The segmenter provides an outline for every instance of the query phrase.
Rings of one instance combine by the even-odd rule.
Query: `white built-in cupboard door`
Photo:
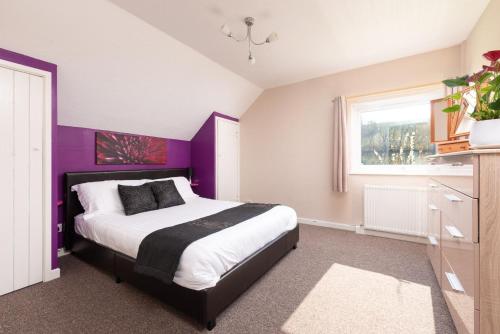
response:
[[[30,78],[29,74],[18,72],[14,72],[14,139],[14,166],[13,170],[14,176],[14,291],[28,285],[29,273],[29,225],[30,221],[28,196],[30,189],[29,171],[30,145],[29,140],[30,92]]]
[[[0,295],[42,281],[43,270],[42,191],[42,157],[43,91],[43,79],[26,73],[9,70],[0,67],[0,100],[1,112],[0,130],[1,154],[5,162],[0,165],[0,176],[2,184],[0,188]]]
[[[239,161],[240,155],[240,136],[239,123],[221,118],[216,118],[216,149],[217,153],[216,158],[216,179],[217,199],[232,201],[239,201],[240,197],[240,165]]]
[[[44,79],[38,76],[30,75],[30,125],[29,130],[30,134],[29,138],[30,142],[30,166],[29,173],[30,187],[26,199],[29,203],[29,245],[29,274],[28,281],[30,285],[43,281],[43,123],[44,101]]]
[[[13,146],[14,140],[13,136],[14,130],[13,126],[14,106],[13,96],[14,92],[14,71],[0,67],[0,156],[3,160],[0,164],[0,175],[1,179],[0,196],[0,296],[13,290],[13,278],[14,244],[13,237],[14,233],[13,216],[14,212],[13,207],[13,189],[14,185],[13,170]]]

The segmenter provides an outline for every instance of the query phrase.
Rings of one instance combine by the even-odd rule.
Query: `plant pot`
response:
[[[487,120],[474,122],[470,131],[470,135],[469,140],[471,146],[475,147],[500,145],[500,119],[496,119],[492,120]]]

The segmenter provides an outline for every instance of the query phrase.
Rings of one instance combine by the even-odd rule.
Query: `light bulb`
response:
[[[227,24],[223,24],[221,27],[221,32],[228,37],[231,37],[232,35],[232,34],[228,25]]]
[[[266,38],[266,42],[269,43],[270,43],[278,39],[278,37],[277,33],[273,32]]]
[[[255,56],[254,58],[252,54],[249,54],[248,61],[250,65],[254,65],[256,62]]]

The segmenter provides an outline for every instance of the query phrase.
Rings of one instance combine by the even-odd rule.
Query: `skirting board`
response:
[[[67,251],[63,248],[59,248],[58,251],[58,257],[61,257],[71,254],[71,253]]]
[[[353,225],[338,223],[326,221],[314,219],[304,218],[298,218],[298,223],[304,224],[331,228],[355,232],[356,230],[356,225]]]
[[[60,270],[61,269],[57,268],[44,273],[43,282],[48,282],[52,280],[57,279],[60,277]]]
[[[356,232],[357,234],[361,234],[373,236],[382,237],[412,242],[424,244],[428,244],[427,238],[423,237],[407,235],[403,234],[392,233],[388,232],[378,231],[366,229],[362,226],[358,225],[357,227],[356,225]]]
[[[318,226],[336,229],[354,232],[358,234],[362,234],[367,235],[381,237],[413,242],[427,244],[427,239],[423,237],[405,235],[365,229],[362,225],[353,225],[320,220],[315,219],[303,218],[298,218],[298,222],[302,224]]]

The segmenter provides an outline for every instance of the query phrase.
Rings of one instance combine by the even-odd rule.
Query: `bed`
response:
[[[71,186],[87,182],[114,180],[162,179],[172,177],[188,177],[188,169],[162,169],[156,170],[98,172],[65,173],[65,212],[64,247],[83,260],[113,274],[118,283],[123,280],[155,296],[180,311],[188,315],[210,330],[216,326],[216,317],[277,262],[292,249],[296,247],[299,237],[299,233],[294,211],[284,206],[278,206],[263,214],[194,242],[184,251],[172,284],[166,284],[157,279],[139,274],[133,270],[140,241],[147,235],[158,228],[187,222],[240,204],[235,202],[218,201],[201,198],[194,198],[177,207],[146,212],[133,216],[114,214],[105,214],[82,220],[83,209],[75,192],[71,191]]]

